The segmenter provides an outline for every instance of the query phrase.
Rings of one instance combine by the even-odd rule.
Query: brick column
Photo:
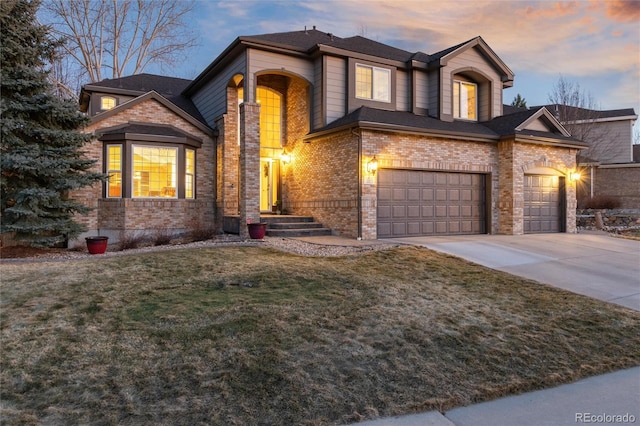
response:
[[[498,223],[498,234],[519,235],[523,234],[524,205],[523,186],[523,170],[516,170],[516,149],[514,141],[503,141],[498,143],[498,210],[499,214]]]
[[[260,104],[251,102],[244,102],[240,107],[240,198],[239,202],[240,218],[240,236],[244,238],[248,238],[247,219],[250,219],[252,223],[256,223],[260,221]]]

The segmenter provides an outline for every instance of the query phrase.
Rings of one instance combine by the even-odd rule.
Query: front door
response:
[[[278,175],[277,164],[272,158],[261,158],[260,163],[261,174],[260,183],[260,208],[261,212],[272,212],[272,206],[275,202],[277,197]]]

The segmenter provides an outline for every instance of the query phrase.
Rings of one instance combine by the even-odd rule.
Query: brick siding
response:
[[[73,192],[72,196],[93,209],[87,216],[79,216],[75,219],[89,229],[84,235],[98,233],[102,235],[110,234],[115,240],[121,231],[149,229],[160,229],[179,232],[189,229],[214,227],[215,213],[214,201],[215,181],[214,140],[206,133],[176,114],[154,99],[149,99],[118,113],[92,123],[84,131],[92,134],[97,130],[131,122],[141,122],[171,125],[202,140],[203,144],[196,152],[196,199],[103,199],[103,185],[99,184]],[[103,143],[96,139],[84,147],[83,151],[86,157],[98,160],[93,169],[103,173]]]

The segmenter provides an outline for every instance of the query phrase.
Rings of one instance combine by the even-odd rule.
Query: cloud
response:
[[[636,0],[611,0],[598,3],[603,4],[606,9],[607,17],[616,22],[636,22],[640,21],[640,3]]]

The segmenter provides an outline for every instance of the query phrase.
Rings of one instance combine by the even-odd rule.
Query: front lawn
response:
[[[4,424],[235,425],[264,424],[340,424],[371,418],[453,407],[545,387],[640,364],[640,313],[552,288],[417,247],[404,247],[336,258],[304,257],[259,247],[224,247],[179,250],[68,262],[1,263],[0,421]]]

